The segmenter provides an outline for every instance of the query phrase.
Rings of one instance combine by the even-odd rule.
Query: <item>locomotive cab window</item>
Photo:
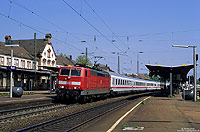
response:
[[[70,70],[71,69],[61,69],[60,74],[60,75],[69,76]]]
[[[71,69],[71,76],[81,76],[81,70],[75,69]]]

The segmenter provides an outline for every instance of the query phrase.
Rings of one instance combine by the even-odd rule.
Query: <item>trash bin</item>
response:
[[[13,90],[12,95],[13,93],[13,97],[21,97],[23,94],[23,89],[20,87],[13,87],[12,92]]]
[[[184,100],[190,100],[194,99],[194,93],[193,89],[188,89],[190,90],[183,90],[182,97]]]

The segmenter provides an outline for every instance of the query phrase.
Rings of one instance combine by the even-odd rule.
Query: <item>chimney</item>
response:
[[[49,33],[50,34],[46,34],[45,37],[45,38],[48,42],[49,45],[51,42],[52,35]]]
[[[11,44],[12,43],[11,38],[11,37],[12,36],[9,35],[5,36],[5,44]]]
[[[68,56],[71,58],[68,59],[72,60],[72,55]]]

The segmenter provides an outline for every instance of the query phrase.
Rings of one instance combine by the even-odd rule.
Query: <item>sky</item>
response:
[[[118,55],[120,59],[120,73],[137,73],[137,56],[139,56],[139,73],[147,73],[149,72],[145,65],[146,64],[169,66],[179,66],[185,64],[193,64],[193,52],[192,48],[176,48],[171,45],[188,45],[197,46],[196,53],[199,54],[200,50],[200,7],[199,9],[200,1],[198,0],[55,0],[0,0],[0,41],[4,41],[4,37],[7,35],[11,35],[13,40],[22,39],[33,39],[35,33],[37,34],[37,38],[40,39],[44,38],[46,33],[52,33],[52,44],[58,56],[61,53],[72,56],[74,60],[82,53],[85,53],[86,47],[88,48],[88,56],[93,64],[95,60],[95,56],[99,56],[104,57],[99,60],[96,58],[97,63],[106,64],[111,67],[114,71],[117,71]],[[200,77],[200,65],[197,68],[197,76]],[[193,74],[192,69],[189,75]]]

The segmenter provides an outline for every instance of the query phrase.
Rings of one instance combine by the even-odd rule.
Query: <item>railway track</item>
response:
[[[123,99],[108,103],[93,107],[88,109],[73,113],[63,116],[50,120],[34,125],[18,130],[15,132],[30,131],[38,131],[42,132],[57,131],[62,131],[68,132],[76,130],[82,127],[84,127],[84,125],[88,124],[97,119],[107,114],[120,108],[128,103],[133,100],[138,98],[151,95],[151,93],[144,93],[140,94],[134,95],[131,97],[129,97],[125,99]]]
[[[28,107],[21,108],[9,110],[0,111],[0,122],[10,121],[16,118],[25,116],[29,116],[29,115],[31,116],[35,114],[35,115],[38,114],[42,114],[44,112],[53,111],[51,110],[60,109],[68,106],[64,105],[65,104],[46,104],[44,105],[40,105]]]

